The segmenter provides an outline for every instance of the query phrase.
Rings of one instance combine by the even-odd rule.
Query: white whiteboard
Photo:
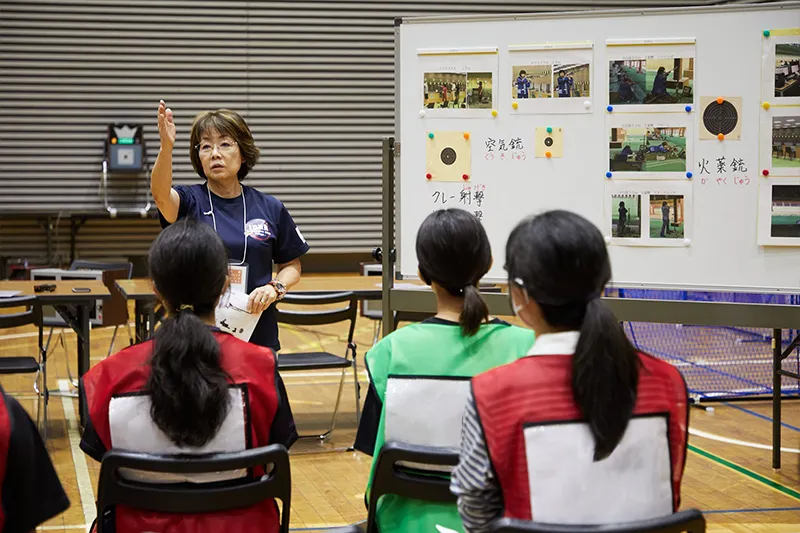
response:
[[[505,243],[512,228],[524,217],[551,208],[566,208],[586,216],[608,236],[615,285],[694,289],[769,290],[800,290],[800,246],[759,246],[759,195],[768,194],[780,171],[764,178],[761,171],[771,164],[763,159],[763,144],[771,141],[771,131],[764,131],[765,116],[778,111],[774,104],[769,112],[762,107],[763,100],[784,104],[791,113],[797,113],[799,98],[773,99],[769,82],[774,74],[763,55],[766,31],[800,27],[800,1],[766,5],[534,15],[409,19],[398,25],[397,53],[399,162],[397,166],[398,236],[398,272],[404,279],[417,277],[416,232],[427,214],[439,208],[458,207],[480,212],[492,245],[494,265],[486,280],[504,280]],[[618,41],[642,43],[647,40],[683,43],[694,51],[691,113],[684,112],[684,104],[666,107],[678,112],[652,114],[659,106],[617,106],[608,114],[610,59],[621,49],[608,46]],[[511,68],[518,64],[519,45],[535,45],[545,43],[589,43],[591,58],[589,96],[549,112],[544,108],[513,107]],[[686,169],[694,175],[668,181],[648,172],[647,179],[623,180],[617,171],[609,180],[609,127],[640,120],[677,122],[686,129]],[[424,114],[423,74],[437,68],[426,55],[432,51],[497,50],[490,108],[477,110],[426,109]],[[665,246],[655,238],[644,246],[621,246],[611,240],[610,187],[654,194],[678,187],[683,195],[683,237]],[[428,132],[467,132],[471,146],[468,186],[483,193],[479,210],[474,196],[461,202],[465,182],[439,182],[428,179],[427,145],[442,138],[429,139]],[[740,140],[698,140],[702,97],[741,97]],[[563,129],[563,158],[533,158],[536,128]],[[498,141],[523,140],[525,156],[508,152],[504,159],[487,159],[486,140],[494,139],[496,157]],[[717,173],[717,160],[725,157],[725,173]],[[488,70],[485,58],[473,70]],[[635,109],[647,112],[639,117],[626,112]],[[800,183],[798,177],[786,178],[790,184]],[[705,160],[707,175],[698,164]],[[642,218],[650,206],[642,206]],[[742,163],[731,168],[734,159]]]

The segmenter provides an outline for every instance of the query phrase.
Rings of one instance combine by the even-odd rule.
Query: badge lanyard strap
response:
[[[246,221],[247,221],[245,191],[242,186],[241,194],[243,203],[243,223],[244,245],[244,251],[242,261],[239,263],[235,263],[234,266],[240,266],[245,264],[247,249],[247,244]],[[210,187],[207,182],[207,189],[210,208],[209,214],[211,215],[214,228],[217,233],[217,228],[213,205],[210,191]]]

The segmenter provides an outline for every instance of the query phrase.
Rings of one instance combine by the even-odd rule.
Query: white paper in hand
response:
[[[216,322],[217,326],[221,331],[229,333],[242,340],[249,341],[262,313],[253,314],[246,312],[249,295],[245,293],[237,291],[231,291],[227,297],[222,298],[219,306],[216,310]]]

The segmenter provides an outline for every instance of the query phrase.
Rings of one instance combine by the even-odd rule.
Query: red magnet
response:
[[[432,175],[431,173],[427,173],[426,175],[426,179],[430,180],[432,179]]]
[[[467,174],[463,174],[462,177],[462,179],[466,181],[467,179],[468,181],[469,177]]]
[[[762,172],[763,177],[764,176],[768,176],[770,172],[769,171],[768,169],[764,169]]]

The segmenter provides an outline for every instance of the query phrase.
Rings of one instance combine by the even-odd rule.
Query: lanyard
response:
[[[246,223],[247,219],[246,208],[245,192],[242,186],[240,184],[243,207],[243,224],[244,246],[244,251],[242,261],[239,263],[234,263],[234,265],[244,265],[245,263],[247,251],[247,242]],[[210,214],[212,218],[213,226],[217,233],[217,228],[213,205],[210,191],[210,187],[207,181],[206,187],[207,186],[208,197],[210,206],[210,211],[203,214]]]

